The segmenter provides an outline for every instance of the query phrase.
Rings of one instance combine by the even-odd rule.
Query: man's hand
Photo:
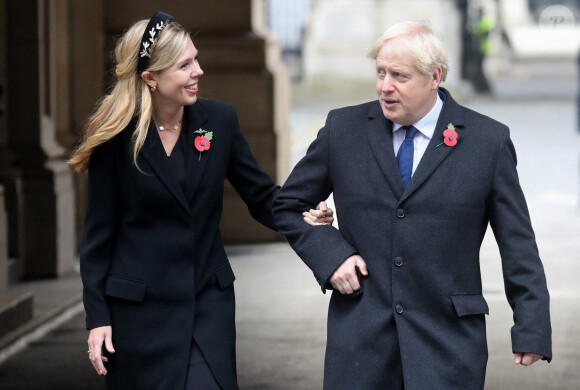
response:
[[[362,275],[366,276],[369,274],[365,263],[361,256],[357,255],[353,255],[348,258],[342,263],[329,280],[334,289],[338,290],[342,294],[351,294],[360,288],[360,284],[355,267],[357,265]]]
[[[91,329],[88,340],[88,348],[89,358],[95,369],[99,375],[106,375],[107,371],[102,363],[107,361],[106,357],[102,356],[102,351],[103,343],[109,353],[115,353],[112,342],[112,326],[104,326]]]
[[[332,225],[334,220],[333,215],[333,210],[327,207],[326,203],[323,201],[318,204],[316,210],[310,209],[309,211],[302,213],[304,221],[309,224],[313,226],[324,225]]]
[[[542,358],[543,356],[537,354],[531,353],[522,353],[516,352],[518,353],[514,353],[514,362],[515,364],[519,364],[525,366],[529,366],[531,365]]]

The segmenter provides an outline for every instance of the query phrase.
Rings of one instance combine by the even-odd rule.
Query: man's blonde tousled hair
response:
[[[432,29],[427,23],[419,22],[404,22],[393,25],[384,32],[382,36],[378,38],[373,46],[369,51],[367,56],[375,61],[378,53],[385,42],[391,39],[403,36],[409,36],[404,42],[412,58],[412,64],[422,73],[427,76],[432,75],[439,66],[442,71],[441,78],[441,82],[445,81],[448,70],[448,57],[446,51],[442,42],[435,34]]]

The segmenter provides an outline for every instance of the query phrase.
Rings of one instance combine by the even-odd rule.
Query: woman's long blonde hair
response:
[[[95,112],[91,115],[85,128],[81,144],[77,147],[72,157],[68,162],[70,168],[80,173],[87,173],[90,157],[95,148],[113,138],[127,127],[132,119],[138,115],[138,122],[132,134],[133,146],[133,159],[136,166],[139,152],[143,146],[153,113],[151,92],[148,86],[137,72],[138,58],[141,42],[148,20],[141,20],[133,25],[119,40],[115,49],[116,75],[117,80],[110,94],[103,97],[97,105]],[[151,48],[151,56],[147,71],[154,73],[159,73],[175,63],[185,51],[190,35],[182,26],[175,22],[171,22],[167,25]]]

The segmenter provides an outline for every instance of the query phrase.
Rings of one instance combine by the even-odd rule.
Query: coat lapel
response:
[[[461,145],[461,139],[465,136],[464,129],[464,117],[460,107],[451,97],[447,89],[439,88],[445,94],[444,101],[444,105],[441,112],[432,138],[420,162],[407,187],[399,201],[400,204],[411,195],[414,191],[420,187],[453,150]],[[458,144],[453,147],[449,147],[444,144],[437,147],[443,140],[443,133],[449,123],[453,124],[458,134]]]
[[[195,105],[185,107],[183,131],[186,131],[186,164],[187,164],[185,188],[184,189],[185,195],[188,200],[192,199],[199,185],[209,157],[212,153],[212,147],[215,141],[213,138],[210,143],[210,149],[200,153],[195,147],[195,137],[202,135],[194,132],[200,129],[208,131],[213,131],[204,127],[208,118],[199,101]]]
[[[368,119],[366,125],[366,134],[372,151],[379,166],[397,199],[400,199],[404,190],[393,148],[392,122],[385,118],[378,101],[372,107],[368,115]]]
[[[156,129],[153,123],[151,123],[144,145],[140,153],[144,157],[160,179],[174,196],[175,196],[181,205],[191,214],[190,210],[182,189],[177,180],[175,175],[171,171],[167,156],[160,138]]]

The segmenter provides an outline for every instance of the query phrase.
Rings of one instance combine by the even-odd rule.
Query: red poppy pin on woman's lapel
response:
[[[443,133],[444,141],[436,146],[437,147],[438,147],[444,144],[447,146],[452,147],[456,145],[458,141],[458,135],[453,124],[449,123],[447,128]]]
[[[196,134],[200,134],[200,135],[196,137],[194,143],[195,143],[195,147],[200,153],[198,161],[201,159],[201,154],[202,152],[210,149],[210,141],[212,140],[213,136],[213,132],[209,132],[200,128],[199,130],[195,131]]]

